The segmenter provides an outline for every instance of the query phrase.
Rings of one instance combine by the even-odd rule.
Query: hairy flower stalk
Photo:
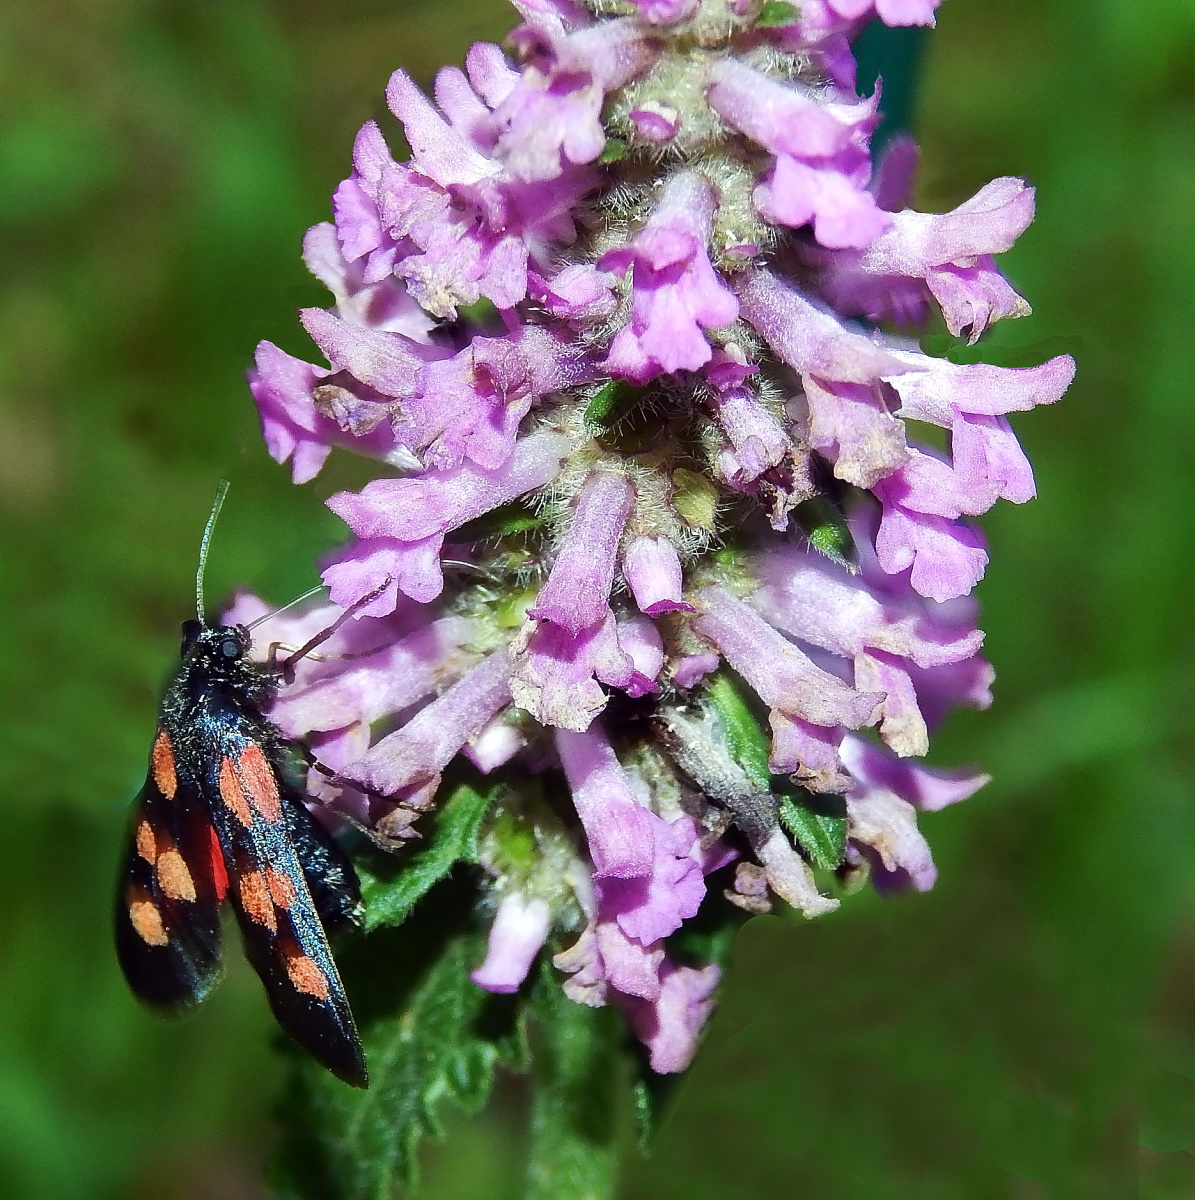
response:
[[[798,8],[749,0],[513,0],[522,21],[502,48],[475,44],[463,69],[442,69],[430,100],[399,70],[386,93],[413,153],[398,163],[372,121],[357,135],[352,172],[333,195],[334,222],[308,231],[304,257],[335,299],[301,318],[327,365],[308,364],[262,342],[250,380],[270,454],[308,483],[336,446],[374,459],[377,478],[327,501],[353,537],[322,566],[331,605],[265,625],[265,641],[299,642],[370,592],[377,593],[282,693],[273,714],[286,735],[305,738],[334,777],[311,773],[317,801],[392,841],[413,838],[443,799],[442,777],[462,768],[506,783],[479,832],[490,946],[471,974],[480,989],[516,992],[542,952],[573,1002],[618,1007],[659,1073],[687,1067],[711,1007],[720,966],[681,935],[700,909],[718,921],[783,900],[814,918],[867,875],[881,888],[931,888],[936,871],[917,816],[969,797],[987,777],[923,767],[932,730],[954,706],[987,707],[992,679],[970,595],[988,560],[975,518],[1001,497],[1020,504],[1034,496],[1034,478],[1007,415],[1058,400],[1074,375],[1066,356],[1026,369],[961,364],[924,354],[907,335],[938,313],[952,335],[974,343],[994,321],[1030,311],[993,263],[1033,219],[1033,191],[1018,179],[997,179],[950,213],[924,215],[906,207],[917,150],[907,138],[871,155],[882,96],[858,97],[849,40],[874,16],[892,25],[933,24],[936,0],[806,0]],[[232,615],[247,620],[265,608],[247,597]]]

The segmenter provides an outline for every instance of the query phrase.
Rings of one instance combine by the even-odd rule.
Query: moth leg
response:
[[[305,644],[292,652],[282,662],[279,667],[284,680],[288,683],[293,682],[295,665],[304,658],[310,656],[313,650],[334,635],[346,621],[353,617],[357,611],[382,595],[392,582],[392,577],[387,574],[382,583],[361,597],[346,609],[331,624],[308,640]]]
[[[392,809],[381,820],[382,824],[389,823],[397,829],[401,828],[404,832],[400,834],[388,834],[383,828],[360,821],[337,809],[336,816],[363,833],[379,847],[391,851],[401,849],[407,842],[420,836],[410,825],[426,810],[395,802],[395,798],[357,781],[343,778],[337,771],[318,760],[309,748],[300,745],[298,749],[308,766],[326,777],[337,786],[349,788],[386,804]]]

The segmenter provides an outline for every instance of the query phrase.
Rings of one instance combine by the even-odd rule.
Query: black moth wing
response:
[[[219,912],[226,886],[223,860],[206,803],[197,788],[177,778],[168,732],[160,728],[154,743],[149,776],[136,802],[116,899],[115,936],[118,960],[132,992],[146,1003],[159,1008],[186,1010],[202,1001],[221,977]]]
[[[327,830],[308,810],[301,793],[287,787],[283,792],[283,808],[292,841],[318,915],[326,933],[334,935],[349,927],[358,927],[361,915],[361,897],[359,880],[351,861]]]
[[[353,868],[326,835],[321,841],[309,814],[280,781],[277,766],[263,745],[272,743],[269,729],[253,730],[242,724],[225,726],[218,736],[203,786],[230,879],[229,896],[238,918],[247,957],[263,982],[272,1009],[281,1026],[318,1061],[344,1081],[359,1087],[367,1086],[366,1064],[347,997],[329,946],[323,915],[336,925],[352,918],[357,901]],[[330,875],[320,874],[327,866],[336,868]]]

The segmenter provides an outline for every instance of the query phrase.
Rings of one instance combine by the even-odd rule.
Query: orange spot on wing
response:
[[[135,835],[136,850],[139,856],[152,865],[156,861],[157,853],[156,839],[153,831],[148,821],[141,819],[137,825]]]
[[[321,968],[308,956],[297,950],[288,948],[285,954],[286,967],[289,979],[296,990],[322,1000],[326,1000],[330,993],[330,986],[327,977]]]
[[[217,902],[223,901],[228,892],[228,877],[221,845],[217,834],[213,826],[209,826],[211,866],[212,879]]]
[[[271,867],[266,869],[266,879],[269,892],[274,904],[281,909],[289,909],[296,897],[296,890],[292,881],[285,873]]]
[[[238,879],[238,889],[242,907],[251,920],[273,932],[277,929],[274,904],[270,896],[266,878],[261,871],[248,871],[241,874]]]
[[[141,889],[133,888],[127,894],[127,905],[130,921],[135,931],[142,940],[149,945],[157,947],[165,947],[169,941],[160,911],[151,898]]]
[[[236,764],[243,792],[263,818],[270,822],[278,822],[282,817],[278,789],[273,769],[260,747],[255,743],[250,743],[241,754]]]
[[[177,777],[171,741],[166,729],[160,729],[154,742],[151,753],[151,774],[159,790],[166,799],[173,799],[177,790]]]
[[[173,845],[161,853],[157,860],[157,878],[163,892],[172,899],[192,902],[196,901],[196,889],[190,872],[180,853]]]
[[[220,795],[226,805],[247,829],[252,825],[252,815],[237,772],[231,759],[222,758],[218,779]]]

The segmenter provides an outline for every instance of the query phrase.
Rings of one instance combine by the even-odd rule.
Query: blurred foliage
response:
[[[1037,313],[998,328],[987,351],[1047,356],[1060,338],[1079,345],[1080,377],[1062,404],[1017,419],[1042,495],[1029,507],[999,506],[987,520],[994,564],[980,591],[1000,686],[993,711],[956,717],[934,750],[937,762],[982,761],[996,781],[971,802],[925,819],[942,873],[934,893],[888,902],[862,896],[816,925],[765,917],[746,923],[706,1050],[677,1092],[651,1158],[624,1171],[626,1200],[799,1194],[808,1198],[1187,1197],[1195,1194],[1195,812],[1191,735],[1195,403],[1195,10],[1184,0],[947,0],[927,41],[917,127],[925,151],[920,207],[943,211],[998,174],[1025,175],[1039,187],[1039,220],[1004,262]],[[8,0],[0,19],[0,606],[6,835],[0,844],[0,1194],[26,1200],[234,1200],[255,1197],[281,1075],[259,986],[242,964],[191,1022],[155,1023],[128,998],[113,962],[107,928],[117,850],[190,593],[198,537],[218,477],[234,481],[209,570],[212,595],[241,583],[283,601],[314,581],[313,556],[338,536],[319,499],[354,475],[339,464],[312,489],[295,490],[262,450],[241,376],[259,337],[304,354],[294,309],[325,300],[297,258],[302,230],[323,218],[361,120],[379,115],[388,72],[403,64],[420,80],[510,24],[501,0]],[[543,1103],[512,1079],[482,1117],[447,1116],[449,1139],[424,1156],[425,1195],[465,1200],[519,1195],[526,1140],[516,1132]]]

